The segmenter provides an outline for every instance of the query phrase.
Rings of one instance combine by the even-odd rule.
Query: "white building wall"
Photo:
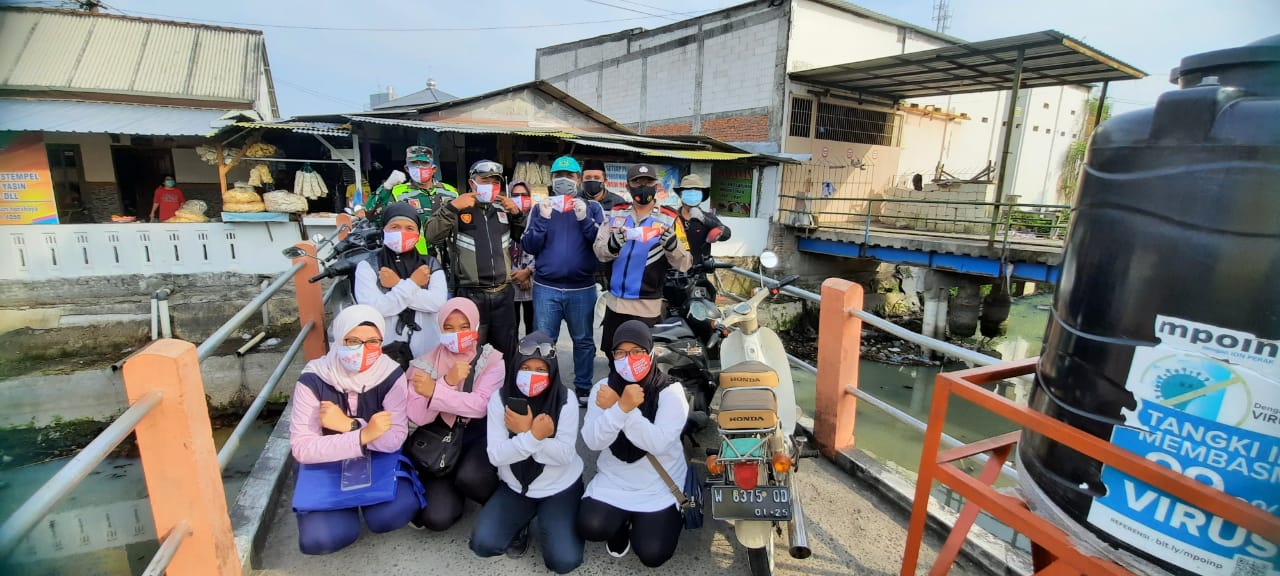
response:
[[[695,85],[697,81],[697,44],[690,44],[675,49],[657,54],[647,59],[646,78],[646,94],[645,117],[658,119],[675,118],[693,115],[695,111]]]
[[[111,143],[110,136],[106,134],[86,134],[44,133],[44,140],[45,144],[79,144],[84,177],[86,182],[116,182],[110,147]]]
[[[596,72],[586,72],[574,76],[570,76],[567,82],[567,87],[566,92],[575,95],[575,97],[593,108],[600,109],[600,101],[598,89],[599,84],[600,74]]]
[[[902,33],[898,26],[852,14],[814,2],[799,0],[793,2],[792,25],[787,63],[787,73],[939,47],[948,43],[911,30]]]
[[[635,123],[642,120],[640,112],[641,79],[641,60],[633,60],[614,66],[608,66],[603,69],[603,89],[600,109],[602,113],[620,123]],[[576,98],[580,97],[573,92],[568,92]]]
[[[636,39],[631,42],[631,51],[639,51],[684,37],[697,35],[699,26],[694,22],[689,25],[674,29],[666,32],[644,36]]]
[[[773,73],[779,47],[777,41],[779,21],[773,20],[705,40],[703,52],[702,105],[701,110],[703,114],[767,107],[772,104],[775,89]]]
[[[572,71],[575,67],[575,51],[567,51],[561,53],[544,55],[540,57],[538,70],[540,77],[547,78],[561,75]]]

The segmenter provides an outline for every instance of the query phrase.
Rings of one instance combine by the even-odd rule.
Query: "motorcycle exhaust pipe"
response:
[[[799,492],[796,488],[794,480],[790,481],[791,489],[792,518],[788,523],[789,553],[794,559],[805,559],[811,556],[812,552],[808,542],[806,521],[801,503]]]

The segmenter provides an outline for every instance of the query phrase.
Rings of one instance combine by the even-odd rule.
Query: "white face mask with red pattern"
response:
[[[361,345],[352,346],[342,345],[338,347],[337,356],[340,364],[349,372],[360,373],[372,367],[382,355],[381,349],[376,346]]]
[[[614,360],[614,367],[618,374],[626,381],[635,383],[644,379],[652,368],[650,355],[648,353],[638,356],[633,356],[629,354],[623,358]]]

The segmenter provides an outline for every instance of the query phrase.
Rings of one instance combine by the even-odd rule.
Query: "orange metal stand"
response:
[[[930,573],[935,576],[947,574],[981,509],[1034,542],[1036,573],[1043,575],[1127,576],[1132,573],[1111,561],[1087,555],[1074,547],[1064,530],[1030,511],[1022,500],[998,493],[993,484],[1022,434],[1018,431],[947,450],[941,451],[941,440],[949,399],[953,394],[1016,424],[1040,434],[1241,527],[1272,542],[1280,542],[1280,520],[1273,515],[1062,422],[1015,403],[981,386],[1033,372],[1038,358],[937,375],[901,572],[902,576],[915,575],[925,529],[930,492],[936,480],[962,496],[966,502]],[[957,467],[954,462],[984,452],[991,457],[976,479]]]

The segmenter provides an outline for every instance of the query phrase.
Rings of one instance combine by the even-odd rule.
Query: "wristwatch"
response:
[[[359,420],[353,418],[351,421],[350,431],[358,431],[361,427]]]

